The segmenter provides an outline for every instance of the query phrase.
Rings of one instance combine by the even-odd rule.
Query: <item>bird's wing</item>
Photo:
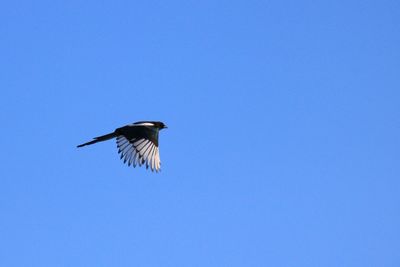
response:
[[[146,169],[150,167],[152,171],[160,172],[161,165],[159,153],[158,142],[158,130],[147,127],[135,127],[127,126],[129,127],[124,127],[117,130],[118,134],[117,139],[118,153],[121,153],[121,159],[124,159],[124,163],[128,163],[129,167],[131,165],[136,166],[146,165]]]

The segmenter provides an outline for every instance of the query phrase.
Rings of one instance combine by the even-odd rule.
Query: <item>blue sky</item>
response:
[[[273,1],[8,1],[0,4],[0,89],[1,148],[0,190],[0,266],[164,266],[400,266],[400,90],[400,5],[398,1]],[[76,145],[138,120],[162,120],[170,127],[159,135],[162,172],[157,174],[138,168],[129,168],[119,160],[114,140],[79,149]]]

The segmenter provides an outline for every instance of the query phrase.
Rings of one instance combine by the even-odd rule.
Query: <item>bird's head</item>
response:
[[[154,126],[160,129],[160,130],[163,129],[168,128],[163,122],[157,121],[158,122],[153,122]]]

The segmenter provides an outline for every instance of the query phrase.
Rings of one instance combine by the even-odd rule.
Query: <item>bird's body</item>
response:
[[[117,140],[118,153],[121,153],[121,159],[124,158],[124,163],[128,163],[128,165],[138,166],[145,165],[153,171],[159,172],[161,163],[159,154],[158,141],[159,131],[162,129],[167,128],[164,123],[156,121],[140,121],[116,129],[114,132],[94,138],[94,140],[88,142],[77,146],[77,147],[81,147],[99,142],[108,140],[114,138],[118,139]]]

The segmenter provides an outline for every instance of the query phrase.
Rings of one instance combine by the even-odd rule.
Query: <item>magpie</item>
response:
[[[139,121],[116,129],[114,132],[93,138],[94,140],[82,144],[77,146],[77,148],[89,145],[115,138],[117,143],[118,153],[122,155],[119,157],[125,161],[123,162],[128,164],[128,166],[132,165],[133,167],[145,165],[147,170],[149,168],[153,171],[159,172],[161,165],[159,153],[159,146],[158,141],[159,131],[167,127],[163,122],[157,121]]]

